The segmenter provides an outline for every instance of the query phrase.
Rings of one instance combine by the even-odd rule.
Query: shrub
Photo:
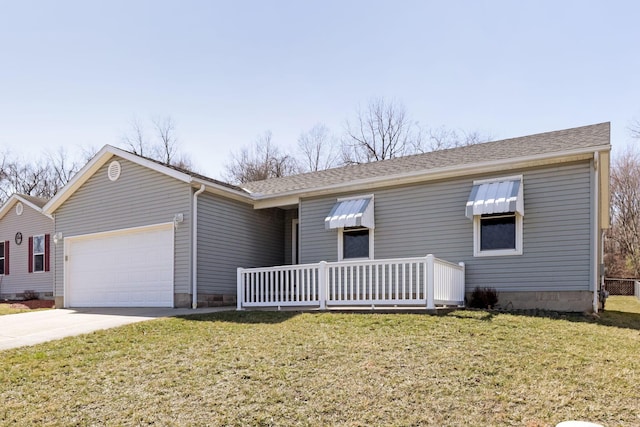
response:
[[[481,309],[493,308],[497,304],[498,300],[498,295],[497,291],[493,288],[486,287],[484,288],[476,287],[472,293],[470,302],[469,306],[473,308],[483,308]]]
[[[38,294],[35,291],[31,290],[25,290],[23,293],[24,300],[34,300],[38,298]]]

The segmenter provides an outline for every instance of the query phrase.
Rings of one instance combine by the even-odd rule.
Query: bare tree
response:
[[[428,136],[417,140],[418,145],[414,145],[415,153],[421,153],[445,149],[467,146],[489,141],[492,139],[490,135],[485,135],[478,131],[467,132],[463,130],[458,131],[444,127],[429,129]]]
[[[41,161],[34,163],[13,160],[5,164],[5,177],[2,188],[3,198],[5,200],[13,194],[17,193],[46,198],[52,197],[55,192],[56,187],[52,175],[49,170],[49,165]]]
[[[345,164],[352,164],[365,163],[393,158],[412,153],[415,146],[420,146],[421,132],[419,126],[410,120],[403,105],[394,101],[388,102],[381,97],[370,101],[366,110],[359,110],[354,121],[346,121],[345,136],[343,143],[343,160]]]
[[[60,147],[56,152],[49,152],[41,159],[34,161],[26,161],[22,159],[15,158],[7,153],[0,155],[0,202],[6,201],[12,194],[17,193],[46,198],[51,198],[71,179],[78,169],[78,163],[69,156],[64,148]]]
[[[143,124],[137,118],[133,118],[130,122],[129,130],[123,135],[122,140],[126,148],[130,150],[133,153],[142,156],[149,156],[151,153],[151,145],[148,138]]]
[[[628,127],[628,129],[632,138],[636,139],[640,139],[640,119],[636,118],[636,119],[632,120],[631,124]]]
[[[122,138],[122,142],[126,149],[138,155],[156,160],[165,164],[191,170],[193,169],[192,161],[188,155],[180,151],[175,122],[169,115],[162,117],[155,117],[151,121],[152,132],[147,131],[142,122],[135,118],[131,120],[129,129]]]
[[[157,142],[154,147],[155,151],[155,158],[166,164],[172,164],[178,150],[178,141],[176,135],[176,127],[172,117],[157,117],[152,120],[157,138]]]
[[[301,168],[307,171],[315,171],[327,169],[338,166],[340,155],[336,145],[336,138],[331,133],[328,127],[323,124],[317,124],[309,130],[300,134],[298,138],[298,147],[301,157]]]
[[[54,194],[61,188],[68,183],[78,170],[80,167],[77,162],[70,158],[65,148],[60,146],[57,151],[53,153],[48,153],[49,160],[48,165],[49,172],[52,176],[52,182],[55,188],[51,189]]]
[[[225,178],[231,182],[242,183],[286,176],[294,174],[299,170],[295,158],[289,155],[281,153],[277,146],[272,141],[272,133],[268,130],[254,142],[254,144],[248,147],[244,147],[237,153],[232,153],[230,162],[225,165]]]
[[[607,234],[608,239],[606,260],[609,273],[636,277],[640,277],[640,155],[636,149],[629,148],[621,155],[613,159],[610,178],[611,206],[611,227]]]

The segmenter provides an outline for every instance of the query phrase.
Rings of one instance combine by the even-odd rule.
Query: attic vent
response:
[[[115,181],[119,178],[121,171],[121,166],[119,162],[117,161],[112,161],[109,166],[107,171],[108,177],[110,181]]]
[[[19,201],[16,205],[16,213],[18,216],[22,215],[23,211],[23,204],[20,202]]]

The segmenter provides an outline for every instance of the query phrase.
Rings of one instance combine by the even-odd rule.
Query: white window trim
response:
[[[363,229],[367,229],[369,232],[369,257],[355,258],[350,258],[346,259],[347,261],[370,260],[375,259],[374,254],[374,229],[370,228],[362,227]],[[344,243],[343,245],[344,228],[338,228],[338,261],[345,261],[343,251]]]
[[[33,265],[33,273],[41,273],[45,272],[45,258],[46,250],[45,246],[46,244],[45,235],[43,234],[41,235],[34,235],[33,238],[33,254],[32,252],[33,261],[32,259]],[[36,246],[35,242],[36,238],[40,238],[41,237],[42,238],[43,246],[43,252],[36,252]],[[36,270],[36,256],[38,255],[42,255],[43,262],[42,263],[42,270]]]
[[[481,235],[480,231],[481,219],[481,215],[475,215],[473,219],[474,241],[474,257],[505,256],[523,255],[523,216],[516,212],[515,213],[515,245],[515,249],[481,250],[480,239]]]

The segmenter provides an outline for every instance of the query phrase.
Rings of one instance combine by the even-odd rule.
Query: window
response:
[[[43,272],[45,269],[45,236],[43,235],[33,236],[33,272]]]
[[[4,275],[5,273],[5,244],[4,242],[0,242],[0,275]]]
[[[467,217],[473,220],[474,246],[474,256],[490,256],[521,255],[522,251],[524,206],[523,177],[520,175],[491,179],[474,181],[466,206],[465,212]]]
[[[338,248],[339,256],[339,260],[348,259],[373,259],[373,229],[361,227],[346,227],[339,230]]]
[[[339,198],[325,218],[325,229],[329,230],[334,229],[338,230],[338,261],[345,259],[374,259],[374,230],[375,226],[374,211],[374,195],[366,195],[351,197]]]
[[[474,217],[474,256],[489,256],[518,255],[522,255],[522,216],[517,213],[504,213],[500,214],[492,214],[478,215]]]

